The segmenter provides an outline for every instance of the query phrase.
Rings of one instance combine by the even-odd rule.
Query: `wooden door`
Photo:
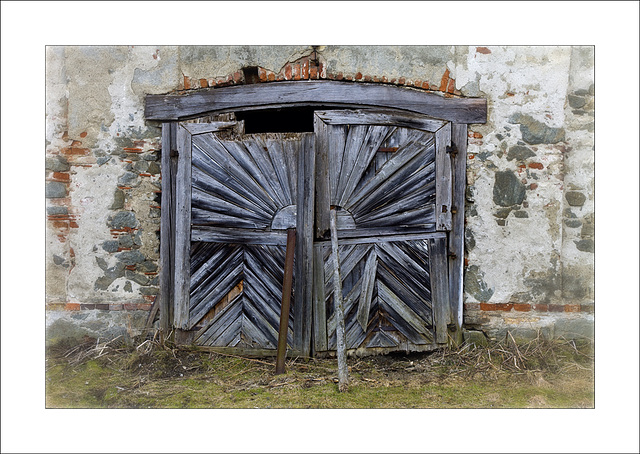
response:
[[[306,222],[307,211],[297,209],[312,186],[304,183],[302,174],[313,151],[313,134],[271,134],[239,135],[230,133],[233,122],[182,124],[178,126],[178,162],[176,194],[176,244],[175,257],[174,326],[180,330],[182,339],[200,346],[268,352],[276,350],[281,306],[287,230]],[[294,327],[302,325],[305,308],[296,291],[289,321],[288,345],[301,344],[301,334],[296,337]],[[304,271],[303,263],[297,258],[294,282]],[[299,255],[304,255],[304,240],[300,238]]]
[[[329,209],[337,208],[339,250],[347,344],[347,349],[422,350],[447,341],[447,324],[451,322],[447,254],[447,235],[451,227],[451,163],[447,151],[451,134],[450,123],[409,114],[399,114],[386,111],[343,110],[316,112],[316,240],[314,250],[314,348],[320,352],[336,349],[336,322],[333,310],[333,268],[330,243],[327,239]]]

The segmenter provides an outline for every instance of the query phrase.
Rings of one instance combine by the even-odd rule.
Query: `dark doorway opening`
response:
[[[272,132],[277,133],[285,133],[290,132],[294,133],[313,132],[314,128],[313,123],[313,115],[315,108],[309,107],[296,107],[292,108],[270,109],[251,111],[236,112],[236,120],[244,120],[245,134],[266,133]]]

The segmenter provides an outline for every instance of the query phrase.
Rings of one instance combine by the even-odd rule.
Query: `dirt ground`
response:
[[[275,375],[275,358],[252,358],[171,348],[148,340],[128,344],[87,339],[83,344],[48,348],[46,362],[46,408],[594,408],[593,344],[570,341],[546,341],[538,339],[523,345],[507,342],[481,347],[472,345],[426,353],[397,354],[349,359],[349,390],[343,393],[337,390],[337,363],[335,359],[287,359],[285,375]]]

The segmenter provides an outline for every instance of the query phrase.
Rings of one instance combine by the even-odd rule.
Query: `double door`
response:
[[[174,326],[188,343],[220,349],[239,349],[257,354],[272,354],[276,351],[280,319],[287,230],[296,229],[292,300],[287,341],[291,353],[305,355],[336,350],[336,319],[333,309],[333,265],[329,235],[329,214],[332,209],[337,213],[338,250],[348,350],[420,350],[447,342],[447,324],[451,322],[448,275],[447,240],[451,225],[451,164],[447,150],[451,135],[449,123],[413,115],[379,110],[315,111],[313,133],[242,134],[234,131],[234,122],[178,124],[178,162],[175,211]]]

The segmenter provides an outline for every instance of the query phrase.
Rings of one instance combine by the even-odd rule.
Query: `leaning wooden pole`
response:
[[[342,299],[342,289],[339,260],[337,230],[337,219],[336,208],[332,207],[330,211],[330,223],[331,237],[332,257],[334,272],[333,271],[334,294],[334,310],[337,323],[336,333],[337,339],[338,380],[339,392],[345,392],[348,388],[348,372],[346,350],[346,341],[344,317]]]
[[[285,373],[285,365],[287,341],[288,324],[290,311],[290,300],[292,288],[294,257],[296,234],[296,229],[292,228],[287,230],[287,238],[285,263],[283,289],[278,341],[277,350],[275,374],[281,374]]]

